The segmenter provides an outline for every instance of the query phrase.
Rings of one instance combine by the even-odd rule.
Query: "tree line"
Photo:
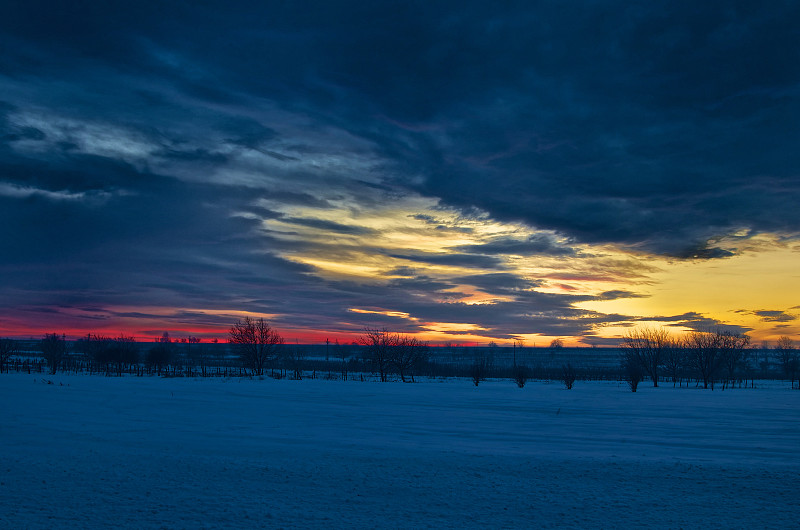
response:
[[[692,380],[707,389],[721,383],[723,389],[755,377],[752,365],[758,361],[748,336],[724,330],[693,331],[681,336],[672,335],[664,328],[639,328],[629,331],[622,340],[619,366],[612,369],[582,365],[579,358],[568,358],[561,364],[516,362],[523,343],[515,340],[512,366],[498,366],[493,355],[499,350],[493,342],[488,349],[476,348],[462,355],[456,364],[443,363],[440,351],[434,356],[432,347],[412,336],[383,329],[365,329],[354,343],[360,353],[354,356],[351,348],[336,342],[332,347],[333,362],[326,347],[325,362],[307,360],[305,350],[298,345],[287,344],[282,336],[263,319],[245,317],[231,325],[226,346],[203,344],[195,337],[175,341],[166,333],[146,349],[131,337],[112,337],[90,334],[76,341],[68,348],[65,336],[49,332],[36,344],[48,373],[55,374],[59,369],[118,375],[133,373],[140,375],[224,375],[290,377],[300,380],[308,369],[315,377],[318,371],[326,377],[347,379],[348,375],[372,373],[383,383],[393,377],[412,382],[419,376],[467,377],[477,386],[488,378],[508,378],[522,388],[529,379],[560,380],[568,390],[580,379],[616,379],[626,381],[634,392],[642,380],[650,379],[655,387],[662,381],[671,381],[674,386],[682,386]],[[776,363],[794,388],[800,369],[798,351],[789,337],[781,337],[774,349]],[[0,372],[6,370],[11,358],[20,354],[19,340],[0,339]],[[551,354],[568,351],[560,342],[550,347]]]
[[[628,332],[622,340],[623,351],[621,362],[623,376],[634,393],[643,378],[648,377],[656,388],[664,377],[672,382],[673,386],[682,385],[684,379],[693,377],[706,388],[714,389],[715,383],[721,383],[723,389],[743,381],[746,385],[748,376],[753,380],[755,371],[748,369],[753,363],[754,350],[750,346],[750,336],[722,329],[693,331],[681,336],[674,336],[663,328],[638,328]],[[779,337],[775,350],[780,368],[785,377],[790,380],[793,389],[800,367],[800,358],[790,337]]]

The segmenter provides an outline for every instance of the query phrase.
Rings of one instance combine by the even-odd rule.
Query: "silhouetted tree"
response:
[[[59,336],[56,332],[50,334],[46,334],[40,342],[40,349],[43,357],[47,364],[50,374],[55,374],[58,368],[65,358],[67,351],[65,336],[63,334]]]
[[[681,379],[681,375],[686,366],[686,349],[682,340],[671,340],[663,353],[664,369],[669,376],[673,383],[673,388]]]
[[[698,376],[703,382],[704,388],[708,388],[709,384],[713,387],[713,381],[721,363],[719,352],[719,344],[716,334],[708,331],[691,331],[686,338],[687,356],[687,363],[694,369]]]
[[[292,371],[292,378],[296,380],[301,380],[305,363],[306,353],[299,345],[295,345],[295,346],[284,348],[282,353],[283,363],[286,369]]]
[[[346,381],[348,376],[347,362],[350,354],[347,348],[343,345],[339,343],[338,338],[334,344],[334,351],[335,355],[340,361],[340,365],[341,369],[342,379]]]
[[[522,364],[512,366],[512,376],[514,381],[519,388],[523,388],[527,382],[529,378],[530,374],[530,369],[526,366]]]
[[[189,336],[187,342],[185,349],[185,354],[189,368],[189,375],[192,375],[194,369],[199,368],[201,377],[205,377],[207,374],[207,368],[211,357],[211,353],[209,349],[206,345],[202,344],[199,338]]]
[[[651,379],[654,387],[658,387],[659,369],[663,363],[666,350],[670,343],[670,337],[665,328],[654,329],[648,328],[630,330],[623,339],[622,346],[628,351],[625,363],[638,362],[641,368]]]
[[[172,364],[174,356],[174,349],[173,344],[170,338],[169,333],[165,332],[147,352],[145,358],[145,362],[150,370],[155,369],[159,377],[163,370]]]
[[[723,384],[723,389],[734,384],[737,372],[744,363],[748,354],[747,347],[750,341],[750,337],[746,335],[734,333],[727,331],[723,331],[719,333],[719,343],[722,365],[725,370],[726,379]]]
[[[715,378],[727,360],[733,355],[741,355],[740,350],[747,346],[750,337],[718,329],[714,331],[692,331],[685,340],[688,364],[694,369],[703,383],[705,389],[710,385],[713,391]]]
[[[120,337],[116,338],[112,341],[111,354],[112,363],[118,376],[120,377],[126,367],[135,364],[139,362],[137,346],[133,337],[126,337],[121,335]]]
[[[775,349],[778,362],[784,375],[790,380],[792,388],[794,388],[794,382],[800,365],[793,340],[787,336],[781,336],[778,340]],[[800,383],[797,387],[800,388]]]
[[[110,338],[98,335],[93,335],[90,333],[84,338],[79,339],[75,345],[75,349],[85,354],[89,361],[93,363],[98,370],[102,367],[107,375],[110,371],[110,366],[112,362],[112,341]]]
[[[643,373],[641,361],[633,351],[629,348],[623,351],[621,358],[623,377],[628,384],[632,392],[636,392],[643,377]]]
[[[512,353],[513,357],[512,358],[512,367],[516,368],[517,364],[517,349],[522,354],[522,349],[524,345],[524,341],[520,339],[514,339],[512,345],[513,350]]]
[[[413,337],[405,335],[396,335],[390,348],[390,363],[397,369],[402,381],[406,382],[405,375],[409,374],[413,383],[414,381],[414,370],[420,366],[428,359],[429,351],[428,345]]]
[[[478,353],[469,368],[470,376],[475,386],[479,386],[479,383],[485,380],[488,376],[493,364],[493,359],[489,354],[483,353]]]
[[[569,361],[568,363],[562,365],[562,373],[561,380],[565,386],[566,389],[570,390],[572,389],[577,378],[577,373]]]
[[[237,349],[240,360],[245,368],[249,369],[254,376],[263,376],[265,364],[275,359],[278,353],[280,345],[284,344],[284,338],[262,318],[256,320],[248,316],[236,322],[229,330],[229,342]]]
[[[564,345],[563,339],[560,338],[556,338],[551,341],[549,346],[551,350],[561,349],[565,346]]]
[[[0,338],[0,373],[2,373],[6,365],[12,356],[19,352],[19,347],[18,342],[12,339],[8,338]]]
[[[391,349],[396,344],[397,340],[396,336],[385,329],[365,329],[363,334],[357,339],[357,343],[366,347],[365,358],[379,374],[381,383],[387,381],[388,372],[391,362]]]

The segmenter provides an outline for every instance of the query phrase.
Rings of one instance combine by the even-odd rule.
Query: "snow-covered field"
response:
[[[174,379],[56,375],[48,385],[40,375],[2,374],[0,382],[0,528],[162,527],[166,528],[329,527],[457,528],[588,527],[780,528],[800,525],[800,393],[778,383],[755,389],[729,391],[641,387],[635,394],[617,383],[577,383],[572,392],[555,383],[532,382],[520,390],[508,381],[486,382],[476,389],[467,380],[410,384],[322,381]]]

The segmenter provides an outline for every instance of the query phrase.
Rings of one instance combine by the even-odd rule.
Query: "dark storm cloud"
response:
[[[206,3],[201,6],[116,3],[46,6],[28,1],[4,14],[5,72],[43,78],[85,76],[89,73],[149,78],[154,86],[215,105],[241,104],[253,97],[266,98],[367,138],[381,147],[388,169],[400,182],[414,181],[413,187],[458,207],[481,207],[498,219],[519,220],[588,242],[612,242],[682,258],[708,259],[729,256],[729,250],[706,246],[710,237],[740,230],[796,232],[800,227],[793,209],[800,195],[795,169],[800,159],[792,139],[798,135],[800,48],[794,27],[800,8],[792,2],[771,3],[769,8],[723,3],[655,2],[642,7],[625,2],[567,6],[559,2],[523,3],[504,8],[482,3],[457,4],[332,2],[321,4]],[[275,137],[274,129],[259,123],[228,138],[251,147]],[[294,156],[267,149],[281,158]]]
[[[800,195],[800,184],[796,172],[798,153],[790,146],[798,131],[798,37],[790,21],[798,19],[797,6],[782,4],[771,10],[720,9],[717,5],[610,8],[605,3],[602,8],[562,9],[561,14],[548,10],[523,33],[507,32],[505,55],[516,59],[519,74],[501,72],[501,78],[488,76],[483,99],[474,98],[470,116],[449,129],[451,152],[420,188],[450,204],[482,206],[499,219],[523,220],[535,226],[554,229],[583,241],[621,243],[682,258],[715,258],[730,255],[723,249],[703,248],[708,237],[741,229],[797,231],[799,225],[791,207]],[[477,48],[490,54],[501,50],[491,38],[480,33]]]

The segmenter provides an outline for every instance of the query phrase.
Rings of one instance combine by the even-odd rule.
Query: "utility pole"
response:
[[[513,367],[516,368],[516,340],[514,340],[512,344],[513,346]]]

